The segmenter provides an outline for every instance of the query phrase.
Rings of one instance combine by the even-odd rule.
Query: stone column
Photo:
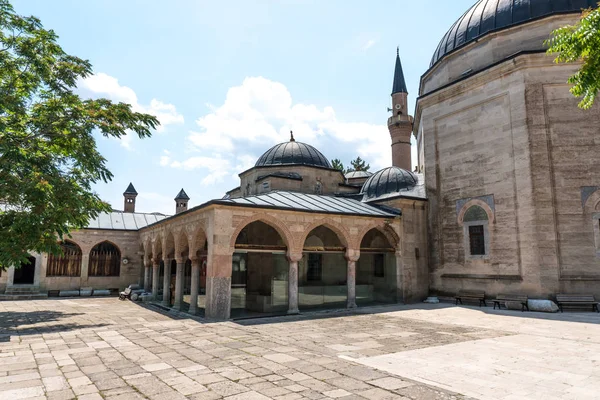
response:
[[[298,301],[299,297],[298,288],[298,263],[302,257],[302,253],[298,254],[288,254],[289,267],[288,278],[288,314],[298,314],[299,312]]]
[[[164,264],[163,290],[163,299],[162,304],[168,307],[170,306],[170,291],[171,269],[171,259],[167,258],[163,260]]]
[[[346,253],[347,267],[347,308],[356,308],[356,263],[360,256],[360,251],[348,249]]]
[[[151,270],[150,265],[151,267],[151,262],[148,258],[144,258],[144,291],[146,292],[150,291],[151,283]]]
[[[404,270],[403,253],[399,250],[395,251],[396,266],[396,303],[405,303],[404,287],[403,287],[405,268]]]
[[[177,259],[175,291],[174,302],[173,308],[177,310],[181,310],[181,308],[183,301],[183,289],[184,279],[185,261],[182,259]]]
[[[88,286],[89,268],[89,251],[82,253],[81,269],[80,272],[80,287],[84,287]]]
[[[155,259],[153,261],[152,274],[153,272],[152,283],[152,297],[154,301],[158,301],[159,281],[159,260]]]
[[[191,259],[191,278],[190,297],[190,301],[189,314],[196,314],[197,312],[198,297],[199,293],[200,264],[200,260],[197,256]]]

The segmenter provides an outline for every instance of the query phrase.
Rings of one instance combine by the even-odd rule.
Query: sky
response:
[[[428,68],[433,53],[444,33],[476,0],[398,0],[394,1],[316,0],[242,1],[155,0],[12,0],[18,14],[39,16],[45,28],[54,30],[59,36],[59,43],[67,53],[90,60],[95,74],[78,83],[80,96],[128,102],[135,110],[156,115],[162,124],[151,138],[142,140],[130,135],[120,140],[97,137],[97,144],[115,178],[109,184],[99,183],[93,189],[116,209],[123,209],[123,193],[131,181],[138,192],[136,211],[175,214],[174,198],[183,187],[190,198],[190,207],[218,198],[239,185],[239,173],[252,167],[258,158],[273,145],[289,140],[289,132],[293,129],[296,140],[313,145],[329,159],[337,158],[347,164],[358,155],[369,163],[373,172],[391,165],[390,137],[387,129],[396,49],[398,45],[409,92],[409,110],[413,111],[421,76]],[[414,144],[412,162],[416,165],[416,150]]]

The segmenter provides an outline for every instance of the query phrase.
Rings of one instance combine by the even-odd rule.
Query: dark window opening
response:
[[[474,225],[469,227],[470,252],[471,255],[485,255],[485,246],[484,225]]]
[[[375,254],[374,257],[374,276],[377,277],[384,277],[385,275],[385,271],[384,264],[385,266],[384,259],[384,255],[382,254]]]
[[[21,263],[19,268],[16,268],[14,271],[13,284],[33,284],[34,282],[35,267],[36,259],[35,257],[28,257],[26,262]]]
[[[81,273],[82,251],[76,244],[68,242],[64,242],[60,244],[63,253],[57,255],[51,254],[48,257],[46,272],[46,277],[61,276],[78,277]]]
[[[90,253],[89,268],[89,276],[119,276],[120,274],[121,255],[119,249],[111,243],[107,242],[102,242],[94,247]]]
[[[308,253],[307,276],[307,281],[322,281],[322,254]]]

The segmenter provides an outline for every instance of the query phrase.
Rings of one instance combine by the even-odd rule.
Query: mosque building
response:
[[[408,92],[399,53],[396,58],[392,91],[392,114],[388,119],[393,165],[373,174],[362,171],[346,173],[333,168],[328,158],[313,146],[291,139],[267,150],[249,170],[239,173],[240,185],[227,192],[225,196],[188,209],[189,198],[183,188],[175,198],[175,215],[135,213],[137,192],[131,183],[124,193],[124,210],[103,214],[62,243],[64,255],[33,254],[29,264],[10,269],[0,276],[0,289],[8,297],[20,295],[41,296],[73,292],[88,294],[98,289],[117,290],[138,281],[161,305],[220,320],[242,315],[291,314],[322,307],[350,308],[371,304],[420,302],[429,295],[451,295],[462,289],[482,289],[492,296],[502,292],[519,292],[544,299],[558,292],[600,294],[600,157],[600,105],[586,111],[579,110],[566,82],[578,65],[555,64],[543,45],[555,28],[576,22],[584,8],[594,7],[596,0],[480,0],[452,25],[435,50],[429,70],[422,74],[414,119],[408,111]],[[411,160],[411,138],[417,140],[418,160]]]

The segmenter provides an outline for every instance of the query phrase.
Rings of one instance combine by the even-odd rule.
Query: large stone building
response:
[[[491,294],[501,292],[520,292],[543,297],[559,292],[590,293],[600,296],[600,156],[600,105],[586,111],[577,108],[578,101],[569,92],[568,78],[576,72],[577,65],[554,63],[554,56],[546,54],[544,43],[554,29],[577,22],[582,9],[596,6],[596,0],[480,0],[449,29],[434,53],[430,68],[422,75],[415,115],[414,131],[418,139],[419,165],[425,174],[429,202],[430,290],[439,294],[454,293],[461,288],[484,289]]]
[[[138,281],[162,304],[220,320],[242,314],[292,313],[317,307],[353,307],[363,304],[422,301],[428,294],[446,295],[461,289],[485,289],[489,295],[514,291],[545,298],[559,291],[600,294],[600,157],[600,106],[588,111],[579,110],[566,82],[578,66],[555,64],[543,45],[553,29],[576,21],[584,7],[594,6],[595,0],[480,0],[464,14],[443,37],[421,82],[414,120],[408,111],[408,92],[399,55],[396,59],[392,95],[392,116],[388,119],[393,166],[371,174],[360,170],[345,175],[332,167],[328,158],[312,146],[291,139],[266,151],[249,170],[240,173],[240,184],[224,196],[188,210],[189,196],[182,190],[177,196],[174,216],[135,213],[137,193],[131,184],[124,193],[124,211],[103,215],[63,243],[64,256],[33,255],[29,265],[10,269],[0,276],[0,287],[8,294],[30,290],[53,293],[62,290],[120,289]],[[418,165],[414,174],[410,144],[413,133],[417,139]]]

